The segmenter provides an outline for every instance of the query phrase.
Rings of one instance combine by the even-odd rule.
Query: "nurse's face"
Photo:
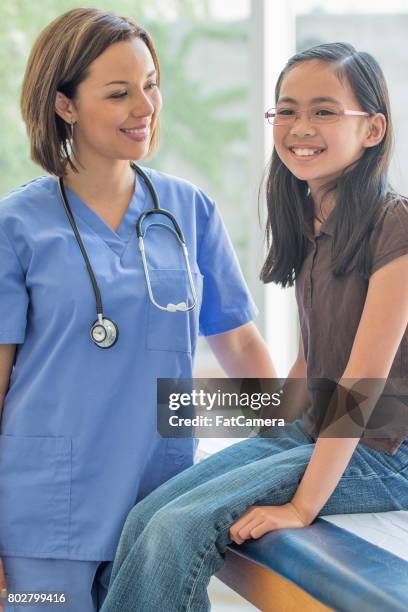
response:
[[[161,108],[161,95],[157,84],[155,66],[148,47],[140,38],[133,38],[112,45],[90,64],[88,77],[78,86],[76,96],[73,102],[74,138],[74,150],[79,160],[88,160],[98,155],[112,160],[136,160],[144,158],[148,153],[151,136]]]

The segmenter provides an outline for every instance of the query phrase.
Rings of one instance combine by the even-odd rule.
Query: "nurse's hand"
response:
[[[230,331],[207,337],[207,341],[219,363],[226,373],[231,378],[276,378],[277,374],[274,367],[266,345],[253,322],[250,322]]]
[[[0,597],[5,596],[5,591],[4,591],[7,587],[4,572],[3,563],[1,559],[0,560]],[[1,602],[2,601],[0,598],[0,611],[3,612],[5,608],[5,606],[3,606]]]
[[[271,531],[286,528],[301,528],[307,526],[309,523],[301,517],[299,513],[292,503],[288,503],[280,506],[250,506],[242,516],[232,524],[229,530],[229,535],[232,541],[237,544],[241,544],[248,539],[257,539]]]

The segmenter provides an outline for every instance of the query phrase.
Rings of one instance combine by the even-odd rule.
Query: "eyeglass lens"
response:
[[[299,117],[302,112],[307,112],[309,121],[314,124],[321,124],[332,123],[338,120],[341,115],[340,109],[335,107],[325,106],[313,106],[302,111],[288,107],[281,107],[269,109],[266,114],[266,118],[271,125],[282,125],[294,123],[295,120]]]

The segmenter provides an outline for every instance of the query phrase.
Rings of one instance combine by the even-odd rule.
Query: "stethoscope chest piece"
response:
[[[103,348],[109,348],[113,346],[117,341],[119,335],[119,331],[117,325],[110,319],[106,317],[101,317],[94,321],[91,327],[90,334],[92,340],[98,347]]]

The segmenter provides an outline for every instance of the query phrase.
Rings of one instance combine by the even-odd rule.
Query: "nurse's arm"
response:
[[[254,323],[250,322],[231,331],[212,336],[207,336],[207,341],[219,363],[229,377],[234,378],[273,378],[277,376],[274,366],[266,346],[261,336]]]
[[[0,420],[1,416],[4,398],[8,389],[11,370],[13,365],[16,346],[14,345],[0,345]],[[0,558],[0,592],[7,587],[6,583],[2,561]],[[0,611],[4,610],[4,608],[0,603]]]
[[[15,344],[0,344],[0,418],[2,411],[4,398],[7,392],[9,385],[9,381],[12,368],[14,361],[16,346]]]

